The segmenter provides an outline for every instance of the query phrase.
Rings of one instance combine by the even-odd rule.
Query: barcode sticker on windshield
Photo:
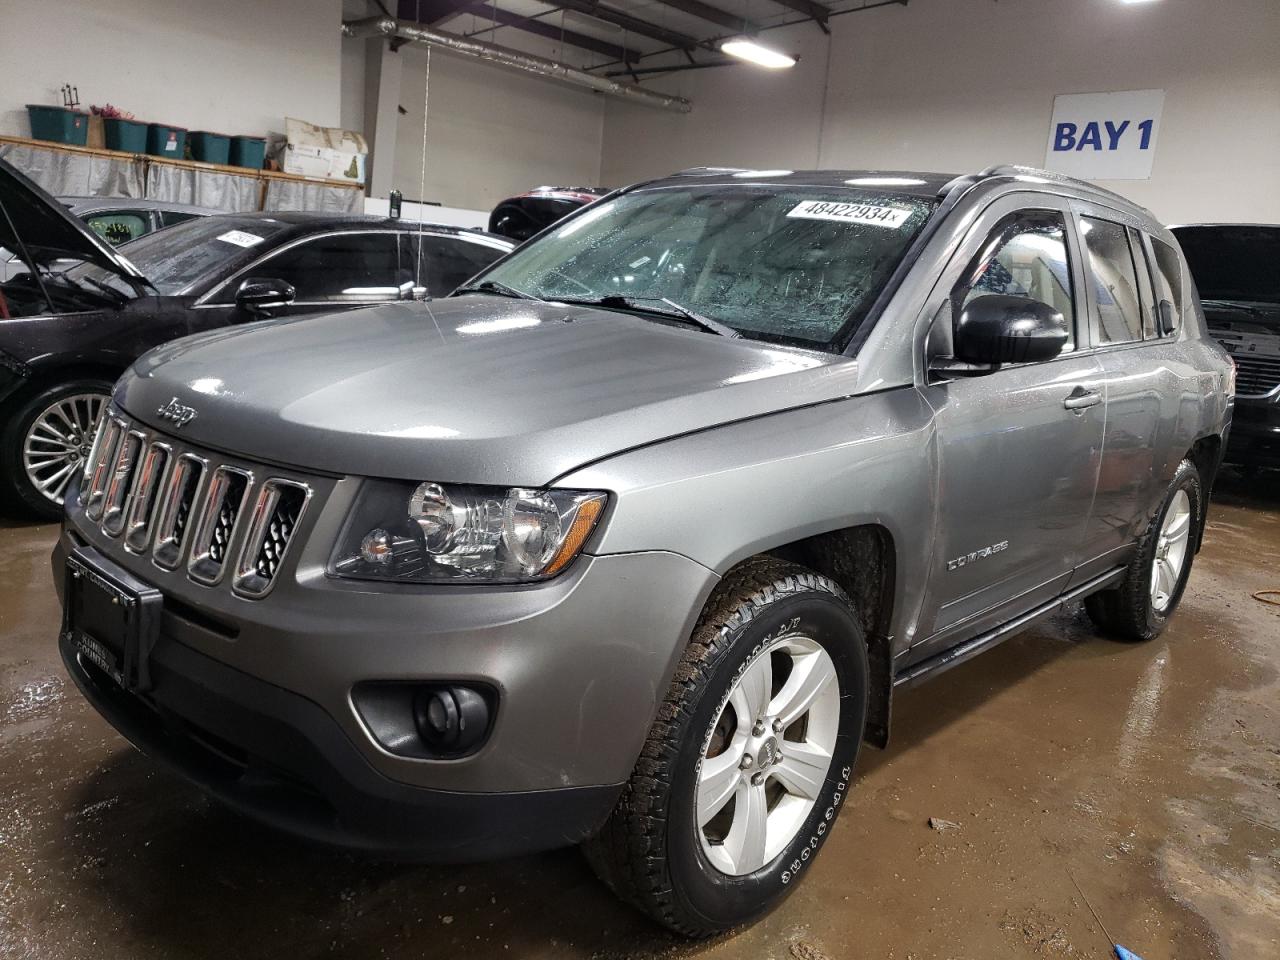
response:
[[[900,208],[832,201],[806,201],[798,204],[787,213],[788,218],[814,219],[873,225],[894,229],[901,227],[911,214],[910,210]]]
[[[232,230],[218,236],[216,239],[245,248],[251,247],[261,242],[264,238],[247,232],[236,230]]]

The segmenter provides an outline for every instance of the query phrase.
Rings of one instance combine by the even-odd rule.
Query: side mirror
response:
[[[954,352],[957,359],[968,363],[993,365],[1047,360],[1059,356],[1068,341],[1067,325],[1062,313],[1042,302],[1026,297],[990,293],[974,299],[962,311],[955,326]]]
[[[251,278],[244,279],[237,290],[235,297],[236,305],[247,312],[256,316],[266,315],[270,310],[277,309],[291,304],[296,296],[296,290],[292,285],[282,280],[270,278]]]

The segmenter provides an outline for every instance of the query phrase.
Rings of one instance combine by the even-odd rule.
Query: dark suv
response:
[[[1210,334],[1224,346],[1236,364],[1238,375],[1235,414],[1225,459],[1246,467],[1280,467],[1280,225],[1221,224],[1175,227],[1173,231],[1184,251],[1201,296]]]

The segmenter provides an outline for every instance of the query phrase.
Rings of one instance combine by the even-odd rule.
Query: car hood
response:
[[[1237,306],[1253,312],[1261,324],[1274,326],[1280,311],[1280,276],[1276,270],[1280,260],[1280,226],[1243,224],[1207,224],[1176,227],[1172,230],[1183,250],[1200,295],[1208,308]]]
[[[620,451],[719,424],[850,395],[856,388],[856,364],[845,357],[722,337],[622,313],[470,294],[429,304],[392,304],[343,313],[275,321],[191,337],[162,346],[142,357],[117,385],[117,401],[129,414],[156,428],[201,445],[260,460],[331,473],[501,485],[544,485],[581,465]],[[179,428],[158,414],[172,400],[195,409],[195,417]]]
[[[0,159],[0,246],[16,254],[24,260],[34,260],[35,264],[46,265],[58,260],[74,259],[93,263],[117,274],[131,283],[145,279],[135,267],[62,204],[7,162]],[[22,257],[24,247],[29,257]]]

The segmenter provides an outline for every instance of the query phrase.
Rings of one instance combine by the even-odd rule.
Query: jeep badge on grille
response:
[[[191,421],[198,415],[195,408],[181,403],[176,396],[167,403],[160,406],[157,411],[158,416],[173,423],[177,427],[182,427]]]

